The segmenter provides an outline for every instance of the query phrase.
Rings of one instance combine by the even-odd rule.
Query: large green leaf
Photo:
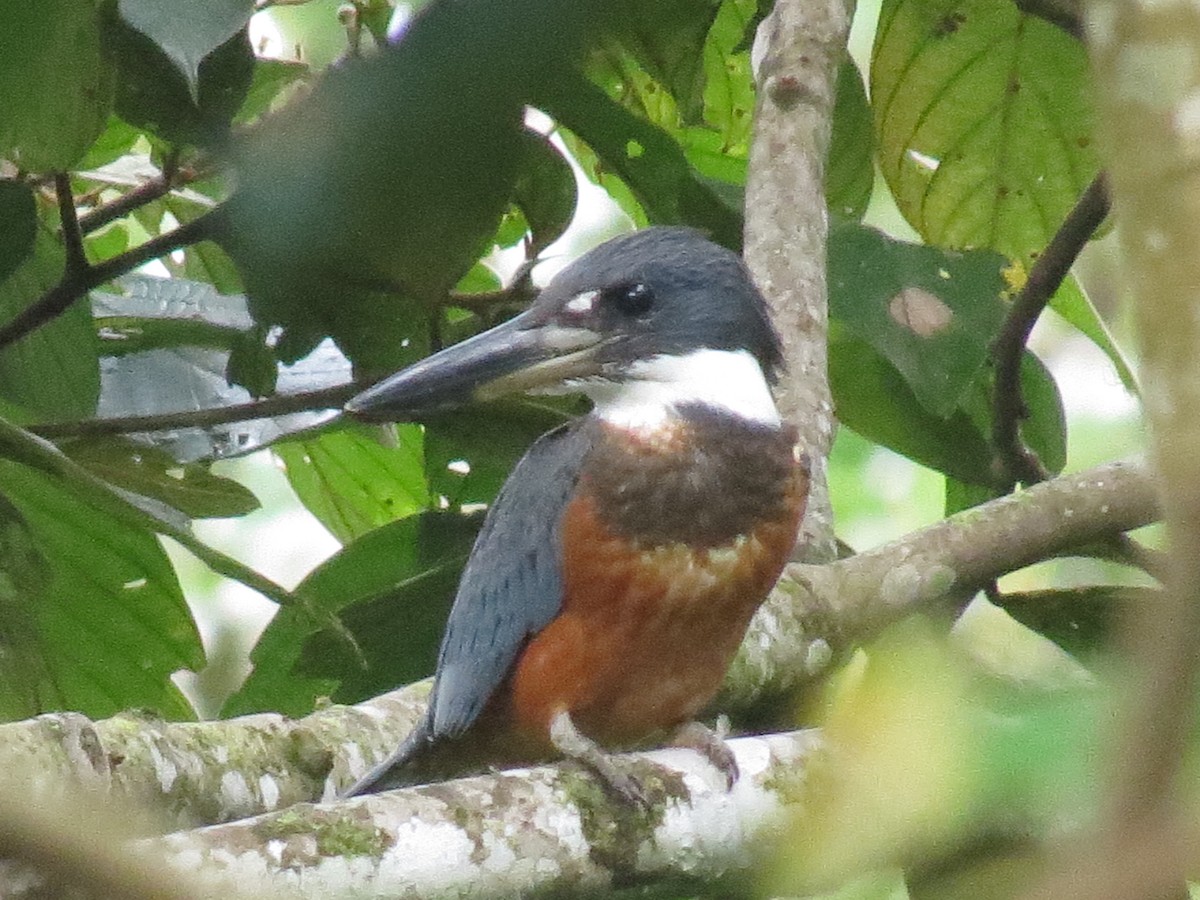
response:
[[[333,336],[358,366],[372,370],[397,365],[379,353],[367,360],[354,341],[400,317],[412,319],[414,306],[439,302],[486,248],[512,195],[521,149],[522,113],[533,83],[545,78],[548,68],[574,53],[604,4],[574,0],[541,0],[518,4],[432,4],[413,20],[401,40],[371,58],[352,60],[327,72],[310,94],[259,125],[236,150],[237,189],[227,208],[231,226],[220,239],[239,267],[260,324],[282,326],[279,347],[283,358],[296,359],[326,336]]]
[[[112,74],[102,55],[95,0],[41,0],[5,4],[0,38],[0,157],[11,158],[27,171],[67,170],[79,159],[104,128],[112,100]]]
[[[296,588],[320,610],[339,614],[352,630],[370,666],[365,673],[342,639],[325,635],[297,605],[280,610],[260,639],[251,656],[255,668],[243,687],[229,699],[222,712],[226,717],[271,709],[295,716],[309,713],[320,696],[356,699],[431,674],[441,632],[480,517],[432,511],[386,525],[363,536],[317,568]]]
[[[755,100],[755,95],[747,37],[752,35],[751,27],[758,11],[757,0],[723,0],[704,45],[703,53],[705,77],[704,106],[704,121],[719,134],[724,153],[744,161],[748,155]]]
[[[98,344],[86,303],[77,302],[56,318],[0,352],[0,396],[46,418],[87,417],[94,413],[100,385]],[[0,317],[11,318],[58,282],[65,264],[63,249],[53,237],[43,230],[36,238],[34,251],[0,287]]]
[[[917,398],[903,376],[867,342],[834,325],[830,333],[829,375],[837,420],[863,436],[931,468],[971,484],[990,484],[993,479],[991,468],[992,455],[986,436],[965,412],[957,409],[945,419],[930,412]]]
[[[348,543],[383,525],[427,508],[430,500],[425,474],[422,429],[416,425],[398,425],[390,433],[390,441],[379,428],[355,426],[325,432],[315,437],[276,444],[272,450],[283,463],[289,481],[302,502],[341,542]]]
[[[195,103],[199,101],[200,68],[203,60],[245,27],[254,11],[254,0],[189,0],[185,3],[164,3],[159,0],[119,0],[119,13],[127,23],[153,41],[183,77],[188,92]]]
[[[1042,250],[1097,170],[1087,59],[1082,44],[1048,23],[1019,11],[1016,5],[985,0],[884,0],[870,72],[881,169],[904,216],[928,242],[951,248],[988,247],[1026,265]]]
[[[828,248],[830,315],[849,327],[885,356],[904,376],[917,399],[933,414],[945,418],[957,407],[988,356],[990,345],[1007,312],[1001,296],[1006,287],[1002,273],[1007,261],[999,254],[983,251],[960,253],[896,241],[876,230],[855,224],[845,224],[832,228]]]
[[[207,467],[197,463],[182,465],[164,451],[119,436],[67,440],[59,446],[65,454],[91,472],[114,486],[161,502],[191,518],[232,517],[245,515],[258,509],[260,505],[256,496],[239,482],[212,474]]]
[[[198,670],[205,662],[200,640],[172,568],[155,536],[82,501],[70,485],[14,462],[0,461],[0,493],[20,515],[0,517],[0,565],[17,589],[32,591],[20,598],[26,609],[17,621],[21,656],[37,663],[22,671],[0,670],[8,682],[0,692],[6,699],[0,710],[14,718],[53,709],[72,709],[100,718],[132,707],[149,708],[168,718],[190,718],[194,713],[169,679],[180,668]]]

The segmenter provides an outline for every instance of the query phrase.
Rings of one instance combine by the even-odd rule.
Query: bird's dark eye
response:
[[[655,299],[654,293],[650,287],[640,282],[636,282],[612,287],[604,291],[605,298],[617,311],[627,316],[638,316],[648,311],[653,304]]]

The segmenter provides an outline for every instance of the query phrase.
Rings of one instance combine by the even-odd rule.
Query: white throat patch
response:
[[[748,351],[701,349],[682,355],[662,355],[634,363],[621,382],[589,381],[578,386],[593,400],[596,414],[605,421],[619,427],[637,430],[659,428],[673,417],[678,406],[688,404],[716,407],[753,422],[778,426],[781,420],[758,362]]]

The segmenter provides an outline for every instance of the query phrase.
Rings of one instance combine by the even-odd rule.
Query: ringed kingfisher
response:
[[[641,801],[641,785],[605,752],[665,737],[703,751],[733,785],[737,765],[721,738],[694,719],[715,696],[753,614],[775,583],[793,547],[808,494],[808,470],[794,428],[782,422],[769,390],[782,364],[781,346],[763,300],[740,257],[689,228],[654,227],[609,240],[562,270],[520,315],[386,378],[348,402],[346,412],[367,422],[405,420],[436,409],[515,392],[583,392],[593,403],[592,412],[539,438],[521,459],[491,505],[465,568],[444,633],[427,715],[402,745],[345,793],[351,795],[432,780],[465,770],[565,756],[585,764],[622,797]]]

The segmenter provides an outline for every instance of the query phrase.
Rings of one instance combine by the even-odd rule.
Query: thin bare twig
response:
[[[1051,298],[1068,274],[1073,262],[1109,212],[1109,197],[1104,177],[1101,173],[1089,185],[1030,271],[1028,279],[1012,306],[1001,330],[991,345],[995,376],[992,401],[993,421],[992,436],[997,468],[1009,486],[1019,483],[1032,484],[1045,480],[1048,474],[1034,451],[1024,444],[1020,432],[1020,423],[1028,414],[1020,387],[1020,366],[1025,347],[1034,325]]]
[[[10,345],[60,315],[88,291],[167,253],[212,236],[219,220],[220,208],[204,214],[172,231],[159,235],[128,251],[96,265],[72,265],[68,241],[68,263],[60,280],[37,300],[0,327],[0,348]]]
[[[206,428],[231,423],[325,409],[339,408],[352,396],[370,386],[371,380],[358,380],[343,385],[288,395],[280,395],[264,399],[221,407],[168,413],[47,423],[31,426],[28,430],[45,438],[56,439],[66,437],[107,435],[151,432],[193,427]]]
[[[159,175],[130,190],[111,202],[99,206],[80,216],[78,220],[80,231],[84,234],[90,233],[166,195],[182,181],[182,172],[179,167],[179,152],[173,149],[164,159],[161,171]]]

